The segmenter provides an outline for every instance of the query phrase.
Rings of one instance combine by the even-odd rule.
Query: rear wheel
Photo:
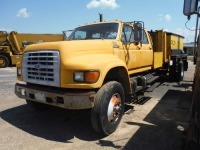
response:
[[[170,80],[174,81],[176,77],[176,69],[174,65],[172,66],[170,66],[169,73]]]
[[[111,82],[106,83],[97,93],[95,97],[94,106],[91,111],[91,121],[93,129],[98,132],[105,135],[109,135],[114,132],[117,128],[121,120],[124,110],[124,104],[125,96],[123,88],[121,84],[115,81],[111,81]]]
[[[180,61],[177,65],[179,66],[174,65],[170,67],[169,74],[171,80],[174,81],[178,82],[183,80],[184,76],[184,65],[182,61]],[[177,69],[175,68],[178,67]]]
[[[178,81],[182,81],[184,77],[184,65],[182,61],[181,60],[178,64],[178,71],[176,75],[176,80]]]
[[[5,55],[0,55],[0,68],[4,68],[9,66],[9,61],[8,57],[4,56]]]

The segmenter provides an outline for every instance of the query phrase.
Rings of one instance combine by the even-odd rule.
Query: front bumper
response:
[[[69,93],[66,89],[46,87],[45,88],[40,86],[41,85],[35,86],[37,85],[28,85],[16,83],[15,86],[15,94],[20,98],[21,98],[38,102],[64,108],[69,109],[85,109],[92,108],[94,105],[94,98],[95,92],[91,91],[75,91],[71,90]]]

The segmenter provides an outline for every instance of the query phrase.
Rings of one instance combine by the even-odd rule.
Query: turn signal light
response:
[[[99,75],[100,75],[99,71],[91,71],[89,72],[85,72],[85,82],[89,83],[93,83],[97,82],[98,78],[99,80]]]

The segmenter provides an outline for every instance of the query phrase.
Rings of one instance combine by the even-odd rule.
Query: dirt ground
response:
[[[118,128],[112,135],[106,137],[102,137],[92,130],[90,123],[90,111],[74,111],[56,108],[51,108],[45,111],[36,111],[28,106],[23,99],[19,99],[14,93],[14,86],[16,82],[16,71],[15,67],[5,68],[0,68],[0,150],[9,150],[14,149],[18,150],[53,149],[59,150],[63,149],[78,150],[83,149],[87,150],[110,149],[139,150],[181,150],[184,146],[185,135],[189,120],[189,113],[192,94],[192,86],[193,82],[194,66],[192,62],[189,62],[189,69],[185,74],[184,81],[180,83],[170,82],[166,76],[160,81],[160,85],[151,92],[145,92],[143,96],[142,96],[130,106],[126,106],[126,111]]]

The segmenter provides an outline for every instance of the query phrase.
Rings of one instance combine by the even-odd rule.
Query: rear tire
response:
[[[33,109],[41,111],[44,110],[46,110],[49,106],[41,103],[29,100],[26,100],[27,104],[33,108]]]
[[[174,65],[172,66],[170,66],[169,72],[169,76],[170,80],[175,81],[176,79],[176,70]]]
[[[171,66],[169,72],[169,76],[172,81],[174,81],[178,82],[183,80],[184,76],[184,65],[182,61],[179,62],[177,68],[178,66],[178,70],[176,72],[176,65]]]
[[[181,60],[178,64],[178,71],[176,75],[176,81],[178,81],[178,82],[183,80],[184,76],[184,65],[182,61]]]
[[[99,90],[95,96],[94,105],[94,106],[91,111],[91,122],[92,126],[95,131],[100,133],[104,135],[109,135],[114,132],[117,128],[121,120],[122,116],[124,112],[124,106],[125,96],[123,88],[121,84],[115,81],[111,81],[102,86]]]
[[[0,55],[0,68],[3,68],[8,67],[10,63],[9,62],[9,58],[3,55]]]

